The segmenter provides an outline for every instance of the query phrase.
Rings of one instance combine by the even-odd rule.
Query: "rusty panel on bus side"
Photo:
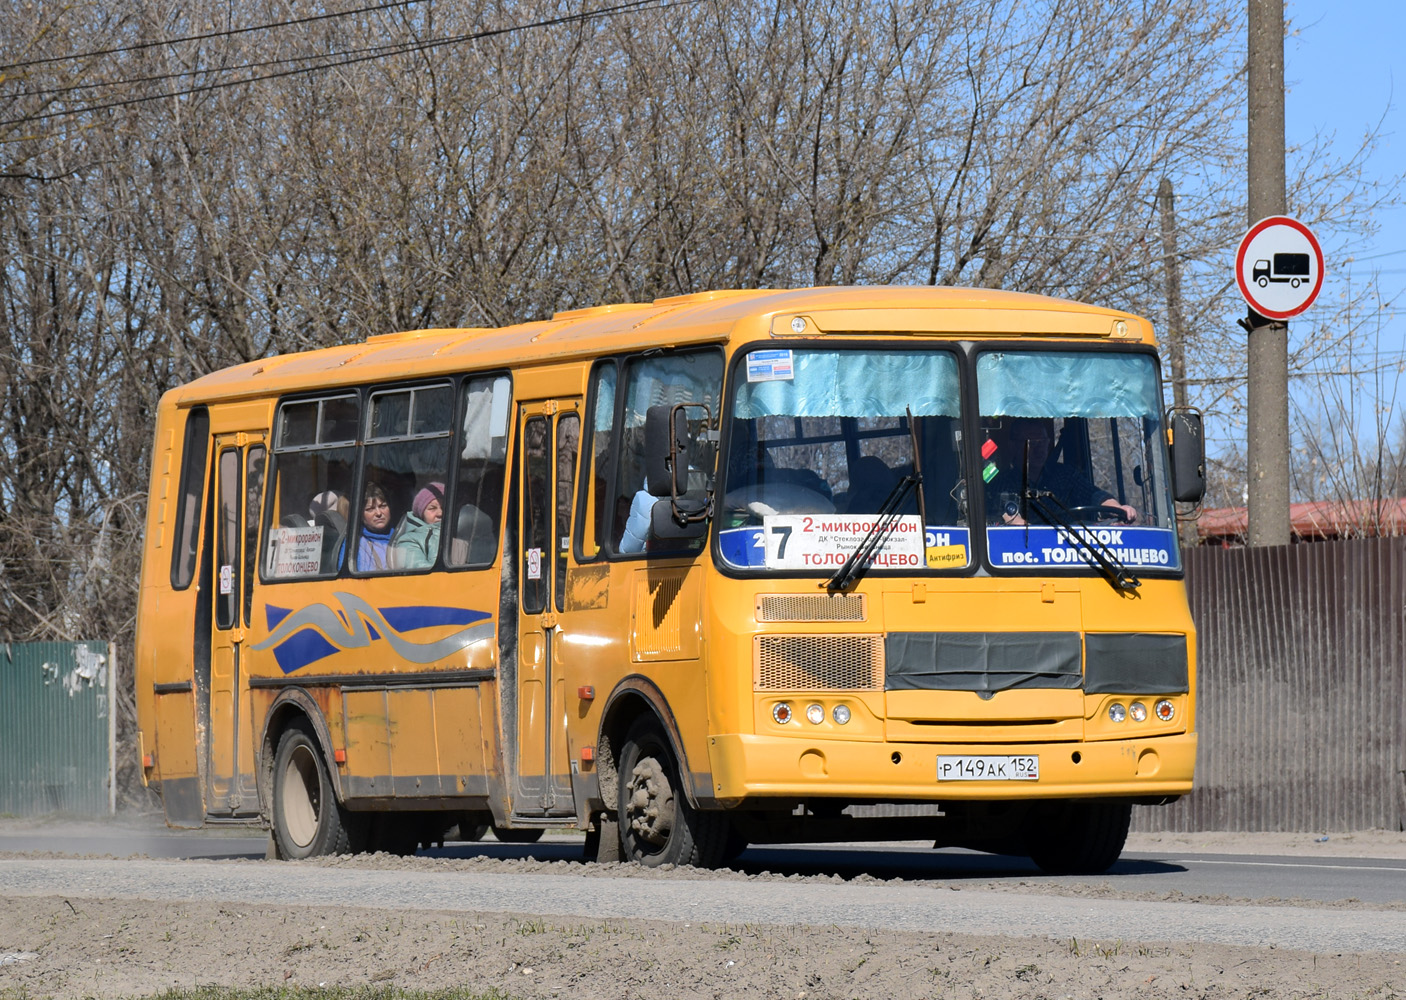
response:
[[[346,744],[346,768],[344,774],[344,787],[349,797],[389,796],[388,779],[391,773],[391,765],[385,692],[381,690],[367,691],[343,691],[343,707]],[[377,777],[387,787],[377,787]]]
[[[437,751],[435,692],[426,689],[392,690],[385,691],[387,735],[390,757],[391,794],[400,797],[413,797],[440,794],[440,764]]]
[[[482,692],[478,686],[439,689],[433,693],[436,745],[441,773],[445,775],[444,794],[487,795],[487,784],[484,766],[484,737],[481,731],[483,711],[481,704]]]

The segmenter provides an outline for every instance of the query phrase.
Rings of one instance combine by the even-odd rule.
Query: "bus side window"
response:
[[[270,517],[264,528],[262,578],[268,581],[332,576],[337,572],[349,505],[348,498],[356,455],[356,434],[361,402],[356,394],[343,394],[331,397],[281,403],[275,422],[271,481]]]
[[[582,443],[584,458],[576,512],[577,561],[586,561],[596,558],[601,553],[604,539],[610,532],[607,517],[607,499],[610,493],[608,478],[610,456],[619,448],[612,432],[615,425],[618,371],[614,360],[607,360],[597,364],[592,374],[585,428],[586,439]]]
[[[723,374],[722,354],[717,349],[633,358],[627,363],[623,387],[624,405],[619,431],[620,457],[613,499],[611,540],[614,551],[619,552],[632,503],[645,484],[644,431],[645,415],[650,406],[686,403],[707,405],[714,430],[717,426]],[[704,537],[680,542],[677,551],[684,552],[701,549],[705,543]],[[647,551],[658,553],[652,545]],[[702,470],[711,476],[713,469]],[[695,414],[689,413],[691,425]]]
[[[207,410],[202,407],[192,411],[188,417],[181,457],[181,478],[176,510],[177,522],[173,535],[175,542],[172,548],[171,582],[173,589],[182,590],[189,586],[195,574],[209,437],[209,419]]]
[[[389,504],[388,525],[373,519],[374,511],[368,509],[363,499],[351,530],[352,569],[360,574],[426,570],[437,565],[449,506],[447,491],[455,391],[448,382],[429,385],[391,388],[371,393],[363,481],[359,497],[376,497],[376,486]],[[383,538],[389,528],[391,536],[388,542]]]
[[[506,448],[511,399],[511,380],[506,376],[471,378],[465,385],[461,410],[458,467],[446,517],[451,537],[446,565],[455,568],[490,566],[496,561],[504,491]]]
[[[245,564],[243,568],[243,619],[246,626],[250,625],[253,592],[252,583],[257,567],[257,546],[255,541],[259,536],[259,528],[266,455],[264,446],[255,444],[247,451],[245,482],[246,493],[245,514],[246,519],[245,536]]]

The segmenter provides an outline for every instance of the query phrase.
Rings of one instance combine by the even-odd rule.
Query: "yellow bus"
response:
[[[1123,312],[1044,297],[985,290],[875,287],[724,291],[582,309],[502,329],[427,329],[233,366],[166,393],[158,413],[137,627],[136,677],[143,776],[160,790],[169,824],[264,823],[281,858],[367,850],[412,851],[453,829],[527,841],[552,828],[585,830],[589,858],[717,866],[755,843],[911,838],[1031,856],[1046,871],[1103,871],[1120,855],[1133,803],[1167,803],[1191,791],[1196,747],[1194,640],[1177,543],[1175,503],[1200,497],[1204,456],[1198,415],[1166,412],[1151,325]]]

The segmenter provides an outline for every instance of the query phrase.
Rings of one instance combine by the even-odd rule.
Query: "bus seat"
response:
[[[346,520],[337,510],[328,510],[318,513],[313,524],[323,526],[321,561],[322,572],[330,572],[336,569],[338,559],[346,533]]]
[[[454,562],[460,564],[483,564],[492,562],[496,554],[495,533],[492,519],[473,504],[465,504],[460,509],[456,518],[455,530],[451,550],[451,556]]]
[[[301,528],[308,527],[310,523],[306,517],[301,514],[295,513],[290,513],[283,516],[281,520],[282,527]]]

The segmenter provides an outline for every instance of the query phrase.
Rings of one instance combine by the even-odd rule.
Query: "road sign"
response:
[[[1325,268],[1321,246],[1307,226],[1295,219],[1283,216],[1272,216],[1255,223],[1241,240],[1236,256],[1236,279],[1243,297],[1254,311],[1269,319],[1286,320],[1307,310],[1316,298],[1322,286]]]

